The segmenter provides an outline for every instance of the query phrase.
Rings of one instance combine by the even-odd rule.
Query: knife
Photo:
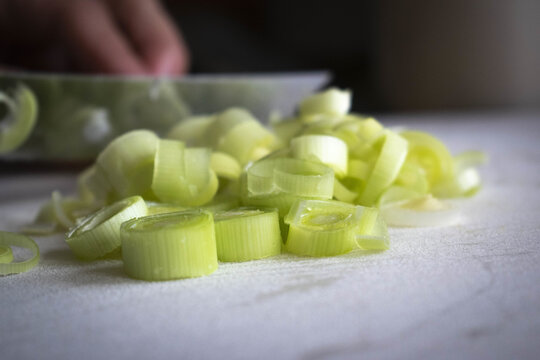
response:
[[[330,79],[330,73],[323,71],[311,72],[233,75],[229,74],[188,75],[181,78],[171,78],[75,75],[57,74],[11,73],[0,74],[0,90],[6,90],[22,83],[29,87],[36,95],[39,106],[38,120],[28,140],[16,151],[2,156],[1,160],[21,160],[72,161],[92,159],[113,138],[127,131],[138,128],[152,129],[162,136],[175,124],[188,116],[215,113],[230,107],[242,107],[248,109],[263,123],[267,123],[269,115],[275,110],[287,116],[292,113],[296,104],[304,97],[327,84]]]

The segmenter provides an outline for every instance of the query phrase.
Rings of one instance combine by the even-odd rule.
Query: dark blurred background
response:
[[[495,1],[491,0],[458,0],[454,1],[412,0],[351,1],[237,0],[202,0],[196,1],[166,0],[165,4],[184,34],[192,55],[192,73],[224,72],[228,73],[328,69],[334,74],[334,85],[354,89],[354,111],[392,111],[515,109],[540,107],[540,0]]]

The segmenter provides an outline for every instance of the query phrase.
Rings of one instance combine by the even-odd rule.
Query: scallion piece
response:
[[[32,239],[27,236],[9,232],[0,231],[0,253],[2,248],[4,249],[3,254],[5,255],[0,255],[0,275],[16,274],[28,271],[37,265],[39,261],[39,249],[36,243]],[[13,257],[11,247],[19,247],[31,250],[33,254],[31,258],[18,262],[13,262]],[[7,247],[10,250],[6,250]]]
[[[38,106],[36,98],[32,91],[24,85],[18,85],[14,92],[13,98],[0,91],[0,106],[3,102],[7,111],[3,118],[0,118],[0,154],[7,153],[16,149],[22,145],[27,139],[35,126],[38,112]]]
[[[147,208],[143,199],[139,196],[134,196],[115,203],[100,210],[86,218],[67,234],[66,241],[69,246],[75,255],[84,260],[94,260],[102,257],[118,249],[121,245],[120,230],[121,223],[134,218],[142,217],[147,215]]]
[[[150,281],[165,280],[203,276],[210,274],[216,270],[218,265],[213,217],[211,213],[203,210],[195,210],[183,212],[157,215],[144,217],[125,222],[121,227],[122,241],[122,256],[126,273],[133,278]]]
[[[222,212],[218,212],[214,215],[218,260],[228,262],[238,262],[254,260],[277,255],[281,253],[281,239],[278,212],[276,209],[271,210],[240,208]]]

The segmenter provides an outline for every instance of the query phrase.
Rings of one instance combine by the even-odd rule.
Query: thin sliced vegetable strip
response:
[[[8,232],[0,231],[0,247],[18,247],[28,249],[32,251],[32,257],[19,262],[11,262],[13,258],[12,255],[10,262],[6,263],[10,256],[5,254],[3,257],[3,261],[0,261],[0,275],[4,275],[21,273],[30,270],[38,264],[40,252],[36,243],[29,237],[24,235]],[[4,253],[11,253],[11,251],[4,250]]]

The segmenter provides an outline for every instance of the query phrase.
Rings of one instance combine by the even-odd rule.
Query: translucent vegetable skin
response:
[[[405,227],[438,227],[455,225],[460,219],[460,215],[456,208],[449,204],[441,201],[435,198],[431,195],[426,195],[419,197],[415,197],[392,203],[381,206],[380,210],[383,217],[388,224],[392,226]]]
[[[147,207],[143,199],[139,196],[135,196],[117,202],[102,209],[86,218],[72,230],[67,234],[66,241],[72,251],[78,258],[89,261],[100,258],[116,250],[121,246],[120,227],[125,221],[135,218],[142,217],[147,215]]]
[[[30,270],[38,264],[40,255],[38,246],[32,239],[27,236],[9,232],[0,231],[0,275],[4,275],[21,273]],[[18,262],[13,262],[13,256],[10,247],[14,247],[12,246],[28,249],[32,252],[32,256],[25,260]]]
[[[13,98],[0,91],[0,106],[4,105],[7,111],[3,119],[0,119],[0,154],[11,152],[21,146],[27,139],[31,133],[36,123],[38,111],[38,106],[36,98],[32,91],[24,85],[18,85],[14,92]]]
[[[240,208],[216,213],[214,217],[215,221],[215,225],[218,260],[226,262],[239,262],[259,259],[277,255],[281,253],[281,239],[279,223],[279,218],[277,210],[264,210],[244,208]]]
[[[133,278],[150,281],[169,280],[184,278],[197,277],[213,273],[218,267],[215,232],[213,218],[210,212],[202,210],[190,211],[150,216],[125,222],[121,227],[122,245],[122,256],[126,273]]]

